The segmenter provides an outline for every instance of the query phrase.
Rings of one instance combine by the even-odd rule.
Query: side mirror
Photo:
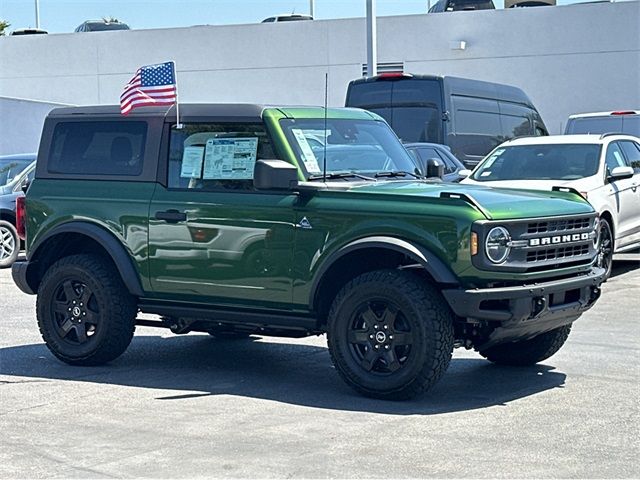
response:
[[[625,179],[633,177],[635,173],[633,168],[628,166],[619,166],[612,169],[608,177],[609,180],[612,181]]]
[[[442,160],[434,158],[431,158],[426,161],[426,178],[432,178],[436,177],[438,178],[442,178],[444,174],[444,165]]]
[[[30,184],[31,183],[29,179],[27,178],[26,178],[22,181],[20,189],[25,194],[26,194]]]
[[[466,178],[470,176],[472,172],[472,170],[466,169],[462,169],[457,172],[460,177],[462,178]]]
[[[253,183],[256,189],[265,190],[277,189],[284,190],[290,190],[295,188],[298,184],[298,171],[296,167],[285,161],[276,159],[268,160],[257,160],[254,169],[254,176]]]

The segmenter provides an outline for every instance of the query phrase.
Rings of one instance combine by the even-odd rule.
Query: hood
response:
[[[413,197],[434,198],[440,198],[441,194],[466,195],[478,206],[480,211],[489,219],[497,220],[518,219],[591,213],[593,209],[589,203],[577,194],[563,192],[552,192],[548,186],[545,191],[520,190],[501,188],[493,188],[470,184],[446,183],[433,183],[414,181],[386,181],[382,182],[361,184],[351,187],[349,191],[361,193],[399,195]],[[441,201],[464,201],[454,198],[442,198]]]
[[[508,180],[481,182],[468,178],[464,179],[461,183],[468,185],[491,187],[500,188],[537,190],[550,191],[555,186],[563,186],[570,187],[578,191],[588,191],[597,186],[597,179],[594,183],[594,177],[585,177],[585,178],[569,180]]]

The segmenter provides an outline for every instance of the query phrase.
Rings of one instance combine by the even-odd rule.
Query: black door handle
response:
[[[171,209],[166,211],[160,211],[156,212],[155,217],[158,220],[163,220],[169,223],[176,223],[186,221],[187,218],[186,213]]]

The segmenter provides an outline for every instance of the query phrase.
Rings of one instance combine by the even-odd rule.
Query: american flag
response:
[[[174,62],[166,62],[160,64],[144,66],[138,69],[133,77],[125,87],[123,92],[120,97],[121,113],[126,115],[136,107],[154,105],[170,105],[175,103],[177,98],[175,72],[175,67]]]

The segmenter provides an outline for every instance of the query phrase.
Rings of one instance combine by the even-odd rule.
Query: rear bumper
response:
[[[15,262],[12,266],[12,277],[15,283],[22,292],[32,295],[36,293],[32,289],[29,285],[27,281],[27,271],[29,266],[29,262]]]
[[[470,322],[490,323],[495,326],[485,343],[481,345],[484,349],[489,346],[507,341],[522,340],[573,322],[584,312],[593,306],[600,295],[600,286],[605,278],[605,270],[594,266],[589,273],[577,277],[519,286],[509,287],[464,290],[460,289],[451,289],[443,290],[443,294],[456,315]]]

